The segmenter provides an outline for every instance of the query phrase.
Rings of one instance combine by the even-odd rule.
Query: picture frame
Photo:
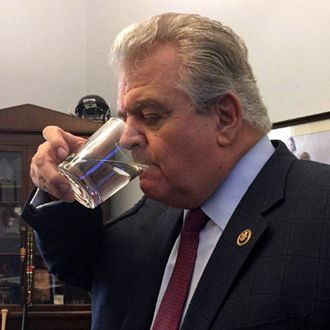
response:
[[[282,140],[288,147],[291,152],[298,157],[296,158],[317,161],[323,163],[330,164],[330,111],[317,114],[274,123],[272,128],[268,135],[272,139]]]

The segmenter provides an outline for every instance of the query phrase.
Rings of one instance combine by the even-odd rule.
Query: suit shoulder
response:
[[[294,217],[300,216],[306,218],[324,219],[325,218],[330,219],[330,206],[329,202],[330,188],[330,166],[325,164],[309,161],[296,160],[293,164],[288,173],[285,194],[285,205],[289,206],[290,210],[287,210],[287,214],[293,212]]]
[[[297,160],[293,163],[290,173],[289,171],[289,176],[293,177],[300,181],[308,182],[316,184],[326,185],[330,185],[330,165],[313,161]]]

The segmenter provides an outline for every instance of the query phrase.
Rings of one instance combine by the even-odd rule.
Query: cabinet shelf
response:
[[[21,205],[21,202],[19,200],[13,201],[4,201],[0,200],[0,206],[16,206]]]
[[[22,187],[21,185],[13,184],[4,184],[4,182],[0,180],[0,184],[1,188],[12,189],[21,189]]]

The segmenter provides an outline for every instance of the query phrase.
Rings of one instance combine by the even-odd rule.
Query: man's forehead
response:
[[[148,96],[157,94],[158,95],[164,93],[164,90],[168,90],[177,86],[179,66],[181,62],[178,57],[176,48],[171,45],[166,44],[158,47],[152,54],[137,63],[133,66],[127,65],[123,65],[119,73],[118,88],[118,109],[123,109],[129,105],[131,99],[134,99],[141,94],[148,94]]]
[[[126,92],[131,89],[137,87],[141,85],[145,85],[150,81],[151,81],[153,76],[152,73],[152,69],[147,67],[148,66],[142,66],[140,67],[135,69],[134,71],[130,69],[124,70],[122,70],[119,77],[118,84],[119,91],[124,92]]]

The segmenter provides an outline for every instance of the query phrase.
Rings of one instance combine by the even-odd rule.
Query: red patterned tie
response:
[[[209,219],[200,208],[189,211],[187,214],[181,234],[180,243],[177,257],[173,272],[161,303],[152,329],[155,330],[175,330],[179,329],[184,308],[188,293],[196,259],[199,240],[199,234]]]

